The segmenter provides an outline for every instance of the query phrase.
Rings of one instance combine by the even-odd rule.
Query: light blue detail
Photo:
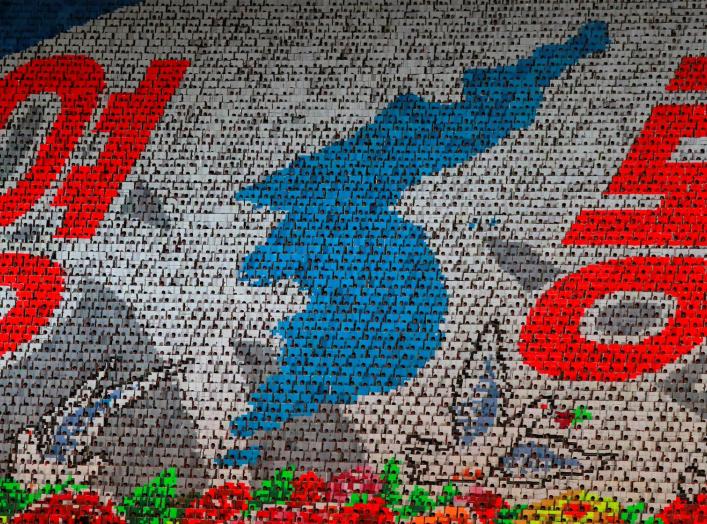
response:
[[[315,413],[322,404],[351,404],[362,395],[389,392],[413,377],[437,352],[442,340],[440,325],[448,308],[443,274],[420,226],[407,222],[390,209],[405,191],[421,181],[423,177],[460,164],[495,145],[512,132],[530,126],[543,99],[543,88],[583,57],[605,49],[609,42],[606,23],[590,22],[565,43],[543,46],[513,65],[487,69],[468,69],[463,76],[463,101],[449,104],[429,103],[411,92],[397,97],[374,120],[347,139],[336,142],[311,155],[302,156],[264,180],[237,193],[236,199],[287,213],[265,242],[245,259],[240,278],[255,286],[266,286],[283,279],[293,279],[310,298],[306,310],[279,323],[274,332],[284,340],[279,373],[269,376],[250,397],[251,410],[233,421],[231,428],[235,438],[252,438],[256,433],[275,430],[291,419]],[[222,460],[225,465],[252,463],[238,452]]]
[[[519,468],[518,472],[521,477],[529,472],[541,472],[547,474],[553,469],[568,469],[581,467],[579,460],[570,457],[566,458],[558,455],[546,446],[530,442],[515,446],[512,450],[510,455],[503,457],[503,463],[504,469],[508,474],[512,473],[514,469]]]
[[[219,459],[215,461],[217,465],[229,467],[238,464],[254,464],[258,462],[261,452],[260,448],[256,446],[252,446],[242,450],[237,449],[229,450],[226,457]]]
[[[485,374],[472,389],[470,400],[462,405],[453,407],[455,415],[455,423],[460,426],[460,444],[465,446],[469,445],[477,438],[487,433],[494,424],[497,416],[500,390],[496,383],[496,378],[490,358],[486,358],[485,363]],[[467,410],[471,413],[466,415]]]
[[[81,406],[76,409],[64,417],[58,426],[53,436],[53,442],[48,457],[52,458],[61,463],[66,462],[66,457],[67,453],[75,449],[78,444],[76,437],[84,433],[91,424],[95,418],[100,416],[106,412],[118,400],[123,397],[123,391],[119,388],[110,392],[105,398],[94,401],[89,407]]]

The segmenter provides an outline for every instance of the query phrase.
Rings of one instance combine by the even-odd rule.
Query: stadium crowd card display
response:
[[[8,2],[0,10],[0,517],[4,522],[175,523],[562,523],[707,524],[707,10],[703,2],[437,2],[65,0]]]

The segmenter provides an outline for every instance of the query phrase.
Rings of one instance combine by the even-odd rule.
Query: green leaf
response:
[[[579,405],[573,412],[573,418],[571,424],[575,426],[585,421],[593,419],[592,413],[588,410],[586,406]]]
[[[10,478],[2,478],[0,481],[0,516],[11,516],[27,507],[30,503],[30,499],[31,493],[24,488],[20,483]]]
[[[73,484],[73,479],[70,475],[65,482],[57,484],[52,484],[48,482],[40,489],[35,492],[28,491],[18,482],[10,478],[6,478],[0,479],[0,516],[11,516],[23,510],[42,499],[45,496],[58,494],[70,490],[77,492],[87,488],[84,485]]]
[[[388,506],[395,506],[402,503],[402,496],[400,490],[401,485],[400,476],[400,463],[394,456],[386,462],[381,475],[382,487],[380,495]]]
[[[461,494],[454,484],[450,482],[443,487],[442,494],[436,499],[437,506],[445,506],[452,505],[456,496]]]
[[[350,495],[349,501],[345,504],[348,506],[353,506],[356,504],[367,504],[369,497],[369,493],[359,493],[355,492]]]
[[[262,486],[253,493],[251,502],[249,504],[249,511],[257,510],[267,504],[283,505],[287,503],[290,499],[294,490],[293,483],[295,471],[295,466],[289,466],[283,470],[276,470],[272,479],[263,481]]]
[[[495,524],[513,524],[515,520],[517,520],[520,518],[521,514],[528,506],[527,504],[517,504],[510,508],[502,508],[498,510],[495,520]]]
[[[620,519],[629,524],[634,524],[638,522],[640,518],[640,515],[644,512],[645,508],[645,504],[639,502],[639,503],[626,507],[620,514]]]
[[[116,508],[117,513],[125,515],[127,521],[132,524],[157,524],[169,520],[177,520],[181,515],[181,509],[172,507],[171,503],[176,494],[177,476],[176,468],[169,468],[147,484],[136,488],[131,497],[126,497],[121,505]]]
[[[399,508],[398,513],[399,518],[401,519],[428,513],[434,510],[436,506],[435,500],[430,495],[428,491],[418,486],[412,490],[405,505]]]

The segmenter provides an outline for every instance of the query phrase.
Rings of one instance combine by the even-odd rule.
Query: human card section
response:
[[[90,239],[95,233],[121,185],[144,149],[155,126],[188,67],[188,61],[155,61],[150,64],[142,81],[134,92],[111,94],[93,133],[107,133],[108,140],[95,165],[71,167],[51,205],[66,209],[62,225],[56,230],[55,237],[63,239]],[[34,162],[17,184],[0,195],[0,225],[9,226],[32,208],[63,170],[81,135],[87,131],[87,125],[105,87],[103,67],[86,56],[65,55],[33,60],[17,68],[0,80],[0,125],[4,126],[17,106],[33,95],[51,93],[60,97],[61,109],[46,140],[40,147]],[[10,352],[30,340],[49,319],[61,300],[63,274],[60,267],[47,258],[24,253],[5,253],[0,261],[0,276],[3,285],[13,288],[17,294],[17,302],[0,322],[0,354]]]
[[[645,372],[656,372],[701,345],[707,335],[707,288],[706,259],[690,257],[654,257],[636,256],[591,265],[561,279],[540,298],[530,313],[521,335],[519,349],[526,362],[543,374],[570,380],[620,381],[632,379]],[[700,247],[707,245],[707,162],[676,162],[671,159],[683,139],[707,137],[707,104],[673,104],[656,106],[604,195],[654,195],[662,197],[656,209],[583,210],[563,239],[563,244],[585,246]],[[585,312],[599,299],[614,292],[661,292],[678,300],[678,309],[660,333],[633,344],[605,343],[587,340],[579,331]],[[666,90],[673,92],[707,92],[707,57],[685,57]]]
[[[433,1],[318,2],[170,0],[29,0],[0,4],[0,522],[109,522],[118,524],[297,523],[527,524],[531,523],[707,524],[707,47],[707,3],[691,2],[535,0],[531,2]]]

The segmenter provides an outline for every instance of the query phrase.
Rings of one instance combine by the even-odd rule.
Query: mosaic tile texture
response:
[[[154,0],[36,1],[0,4],[0,461],[0,520],[21,523],[334,523],[495,524],[548,523],[707,524],[707,10],[703,2],[450,1],[342,2]]]

